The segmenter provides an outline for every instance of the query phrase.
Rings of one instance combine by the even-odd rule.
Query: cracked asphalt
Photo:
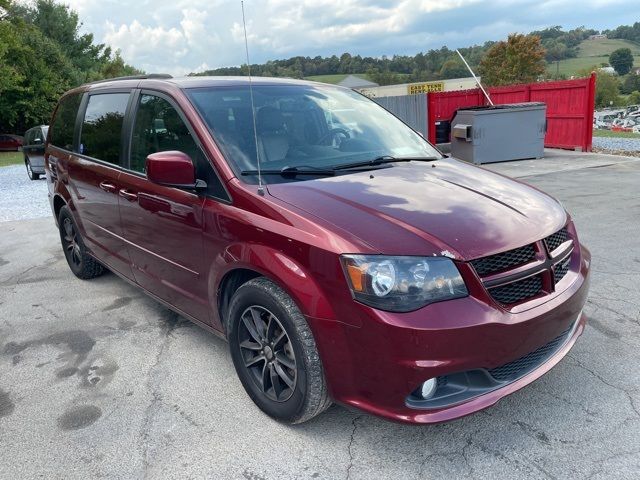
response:
[[[485,411],[445,424],[418,427],[396,424],[336,406],[307,424],[291,427],[272,422],[253,405],[237,380],[225,342],[182,319],[111,274],[89,281],[78,281],[67,268],[52,218],[0,222],[0,479],[191,478],[264,480],[289,478],[350,479],[486,478],[497,479],[542,478],[563,479],[592,478],[638,479],[640,468],[640,159],[549,151],[546,160],[491,165],[487,167],[520,178],[558,197],[573,216],[582,240],[593,252],[592,292],[586,310],[590,319],[584,334],[566,358],[544,377]]]

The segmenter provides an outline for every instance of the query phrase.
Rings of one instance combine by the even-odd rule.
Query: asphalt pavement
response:
[[[588,478],[637,479],[640,475],[640,372],[640,159],[547,151],[547,159],[487,166],[530,183],[557,197],[572,214],[582,241],[593,251],[592,289],[586,312],[590,318],[585,332],[567,357],[548,374],[485,411],[445,424],[426,426],[400,425],[336,406],[310,422],[294,427],[278,424],[261,413],[248,398],[236,376],[225,342],[180,318],[111,273],[88,282],[76,279],[67,268],[52,217],[0,222],[0,479],[193,478],[264,480],[298,478],[322,479],[537,478],[567,479]],[[5,178],[0,168],[0,191]]]

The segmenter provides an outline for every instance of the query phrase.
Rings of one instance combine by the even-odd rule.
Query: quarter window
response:
[[[104,161],[115,164],[119,164],[121,147],[121,137],[125,113],[129,97],[129,93],[114,93],[112,94],[99,94],[90,96],[87,106],[81,132],[80,147],[80,153]]]
[[[81,98],[80,94],[72,94],[63,98],[60,102],[55,115],[51,123],[52,134],[51,135],[51,144],[60,148],[71,150],[73,149],[75,124],[78,110],[80,105]]]

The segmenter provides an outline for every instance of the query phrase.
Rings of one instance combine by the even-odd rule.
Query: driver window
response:
[[[131,150],[131,156],[130,169],[144,174],[146,157],[152,153],[171,150],[180,151],[195,159],[199,149],[191,135],[189,130],[176,110],[168,101],[153,95],[141,94],[134,122]]]

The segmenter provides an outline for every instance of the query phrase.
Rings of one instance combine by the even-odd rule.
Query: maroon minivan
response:
[[[65,94],[55,111],[48,135],[45,158],[50,200],[69,267],[78,278],[89,279],[108,269],[185,317],[227,339],[238,376],[250,397],[264,412],[281,421],[298,424],[324,411],[333,401],[397,421],[422,424],[448,420],[485,408],[542,376],[565,356],[584,329],[590,253],[579,241],[572,220],[557,200],[527,185],[447,157],[388,111],[350,89],[309,82],[269,78],[195,77],[175,79],[163,74],[90,83]]]

